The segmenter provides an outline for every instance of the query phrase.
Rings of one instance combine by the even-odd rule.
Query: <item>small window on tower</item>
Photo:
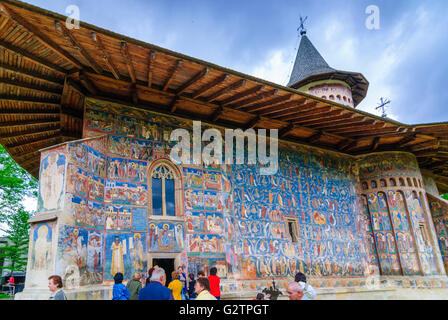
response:
[[[420,222],[419,224],[419,228],[421,232],[423,240],[426,246],[429,246],[429,237],[427,231],[426,224],[424,222]]]
[[[295,243],[299,242],[298,241],[298,233],[299,235],[298,228],[298,222],[297,218],[295,218],[287,217],[287,221],[288,232],[292,242]]]

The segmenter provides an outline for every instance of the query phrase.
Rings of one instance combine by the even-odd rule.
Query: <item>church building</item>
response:
[[[182,265],[189,274],[217,267],[223,299],[251,298],[274,283],[281,289],[301,270],[322,298],[401,297],[411,288],[422,294],[446,295],[448,291],[448,203],[439,196],[448,192],[448,123],[409,125],[355,109],[367,94],[369,83],[361,73],[342,71],[330,67],[303,30],[295,63],[287,86],[276,84],[81,22],[78,29],[66,28],[66,17],[19,1],[7,0],[0,3],[0,142],[19,165],[39,180],[38,209],[31,221],[26,287],[17,299],[48,299],[48,276],[55,274],[61,275],[68,299],[110,299],[115,272],[122,272],[126,282],[136,272],[144,274],[155,265],[165,268],[169,282],[173,270]],[[265,128],[269,142],[278,142],[278,170],[273,174],[261,174],[263,163],[221,164],[205,161],[178,164],[170,155],[179,143],[172,140],[173,130],[182,129],[193,137],[187,144],[193,146],[196,121],[201,121],[201,130],[213,129],[224,137],[227,129],[258,133]],[[250,147],[236,143],[230,153],[249,152]],[[268,134],[272,129],[278,129],[278,140]],[[203,150],[208,143],[198,140]]]

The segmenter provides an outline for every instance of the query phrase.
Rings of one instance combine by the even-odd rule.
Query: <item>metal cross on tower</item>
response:
[[[377,109],[382,109],[382,117],[385,118],[387,117],[387,115],[385,111],[386,105],[390,103],[392,101],[382,98],[381,96],[380,101],[380,103],[378,107],[374,108]]]
[[[296,30],[299,31],[299,32],[302,37],[305,33],[306,35],[306,30],[304,26],[304,24],[308,17],[307,16],[303,19],[300,15],[300,24],[298,29]]]

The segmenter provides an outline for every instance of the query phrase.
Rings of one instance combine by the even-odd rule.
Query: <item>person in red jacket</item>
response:
[[[217,300],[219,300],[221,295],[220,290],[220,278],[216,275],[217,271],[217,269],[216,267],[212,267],[210,270],[210,275],[208,278],[208,279],[210,283],[210,293],[214,296],[215,296]]]

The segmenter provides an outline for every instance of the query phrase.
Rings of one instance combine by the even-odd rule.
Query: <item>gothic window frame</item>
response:
[[[150,216],[154,218],[174,218],[183,216],[183,199],[182,176],[180,171],[178,167],[168,159],[158,159],[151,164],[148,169],[147,174],[148,187],[149,199],[148,201]],[[163,167],[169,171],[161,177],[162,181],[162,215],[154,215],[153,198],[153,176],[161,173],[156,171]],[[174,196],[175,206],[174,210],[175,216],[167,215],[167,210],[165,182],[166,179],[171,180],[169,177],[172,176],[172,180],[174,180]]]
[[[288,233],[289,238],[292,243],[298,243],[299,241],[299,231],[298,218],[294,217],[286,217],[286,225]],[[290,230],[290,225],[292,225],[292,230]]]

